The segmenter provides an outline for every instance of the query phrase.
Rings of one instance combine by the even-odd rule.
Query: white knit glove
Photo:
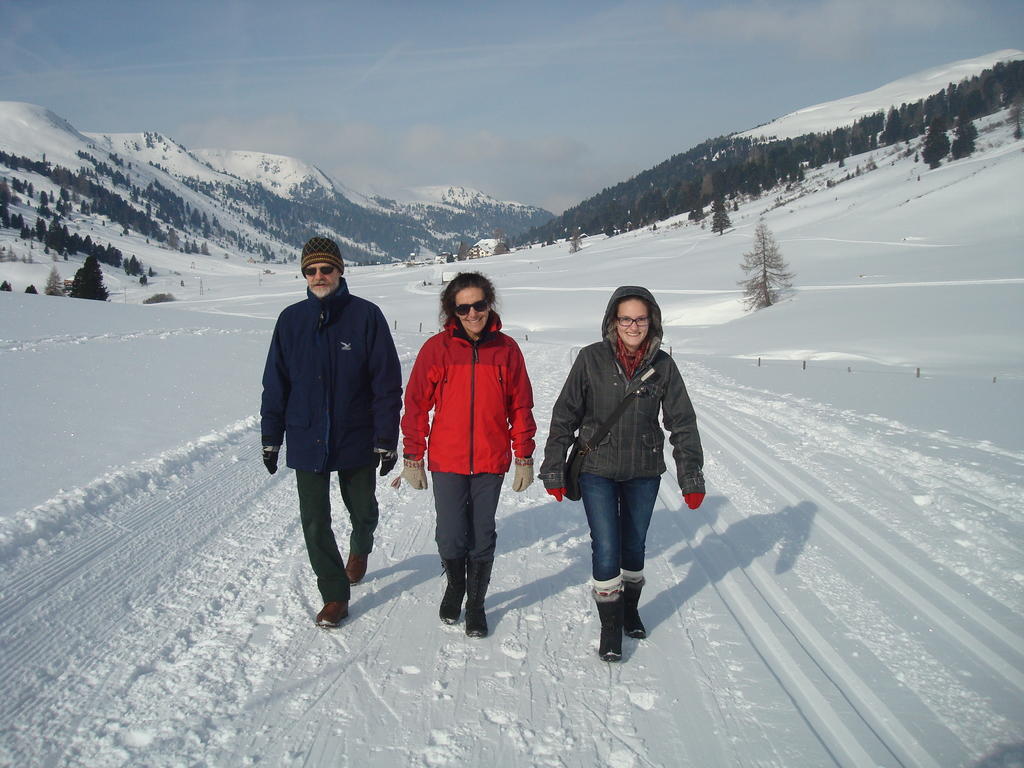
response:
[[[533,462],[533,458],[515,458],[515,471],[512,488],[517,492],[522,492],[534,481]]]
[[[423,490],[427,488],[428,484],[423,460],[403,459],[404,466],[401,474],[391,483],[392,487],[397,488],[400,486],[402,479],[405,479],[413,489],[419,490]]]

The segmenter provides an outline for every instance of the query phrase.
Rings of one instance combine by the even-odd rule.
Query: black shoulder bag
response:
[[[653,366],[632,383],[624,397],[610,416],[600,426],[591,437],[590,442],[583,441],[578,436],[569,451],[564,468],[565,492],[565,497],[573,501],[581,499],[581,491],[579,483],[579,478],[585,456],[594,449],[592,445],[597,446],[625,410],[631,397],[637,393],[643,385],[657,375]]]

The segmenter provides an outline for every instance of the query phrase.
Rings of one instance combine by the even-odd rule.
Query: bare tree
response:
[[[783,259],[776,242],[763,220],[755,228],[753,250],[744,254],[744,259],[740,266],[749,277],[738,283],[744,290],[744,301],[748,310],[762,309],[776,303],[781,289],[790,287],[794,274],[788,271],[788,266]]]
[[[569,249],[570,254],[578,252],[581,248],[581,244],[582,234],[580,228],[576,227],[569,239],[570,244]]]
[[[44,294],[51,296],[64,296],[63,282],[60,277],[55,266],[51,268],[45,287]]]

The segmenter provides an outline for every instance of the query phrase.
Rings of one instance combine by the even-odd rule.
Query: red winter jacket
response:
[[[457,319],[450,320],[444,330],[427,340],[417,356],[405,392],[405,410],[401,421],[405,455],[420,458],[427,452],[427,467],[431,471],[465,474],[488,473],[504,474],[509,468],[512,456],[509,443],[518,458],[533,457],[536,425],[532,415],[533,399],[531,385],[522,353],[515,340],[500,332],[500,318],[492,311],[488,328],[476,343],[471,342]],[[428,413],[434,409],[433,424],[428,424]]]

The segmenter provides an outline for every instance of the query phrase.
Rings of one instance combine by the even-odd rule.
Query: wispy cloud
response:
[[[365,121],[311,121],[300,115],[282,114],[247,120],[220,118],[181,125],[174,137],[191,147],[260,151],[293,156],[317,165],[338,181],[358,191],[397,196],[404,187],[446,184],[460,184],[480,189],[484,192],[560,210],[595,185],[592,148],[577,138],[553,135],[531,138],[513,138],[487,129],[463,130],[434,124],[422,123],[394,130]],[[537,190],[543,190],[546,198],[537,200]]]
[[[717,41],[791,46],[806,55],[840,58],[855,56],[874,46],[872,41],[911,29],[918,31],[963,22],[973,15],[972,6],[960,0],[829,0],[810,2],[771,2],[756,0],[721,4],[711,9],[702,9],[689,12],[679,6],[666,9],[666,18],[671,27],[691,38]]]

